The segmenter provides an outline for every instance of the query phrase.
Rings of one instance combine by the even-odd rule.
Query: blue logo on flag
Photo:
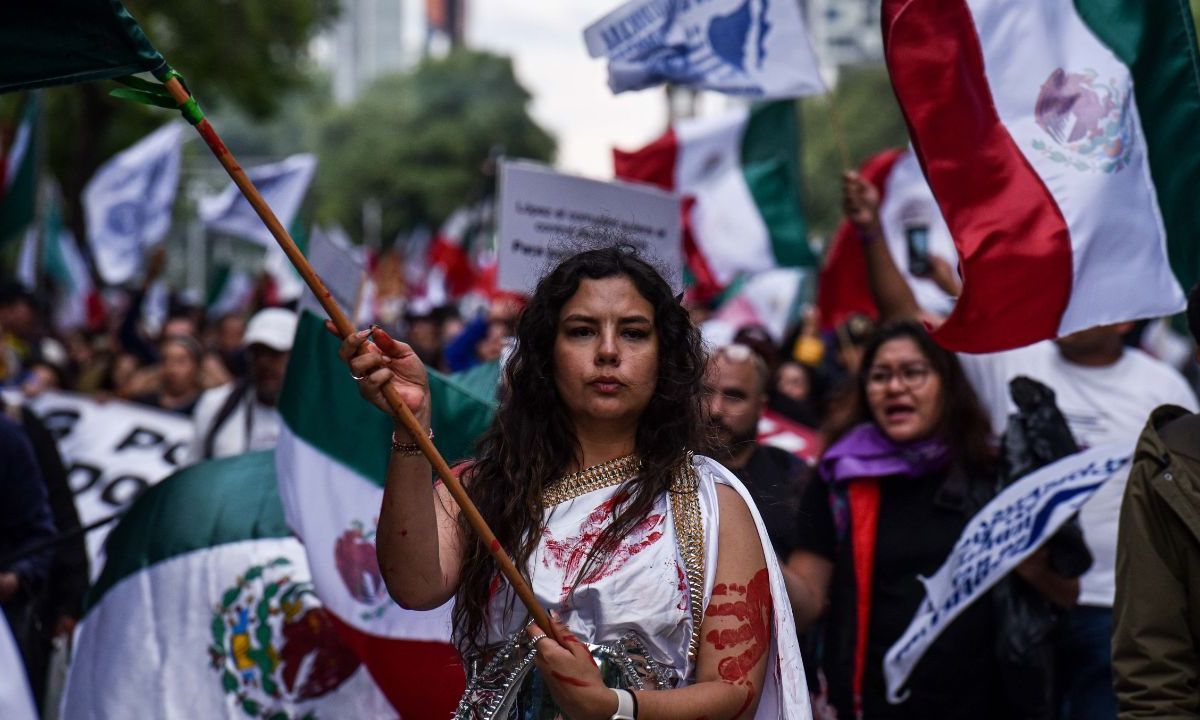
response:
[[[142,202],[136,201],[124,201],[116,204],[109,208],[106,218],[106,227],[112,234],[124,236],[135,236],[143,223],[144,209]]]
[[[747,0],[731,14],[713,17],[708,27],[708,41],[714,55],[741,71],[745,71],[746,46],[752,26],[754,13],[751,7],[753,0]],[[761,68],[765,53],[764,43],[768,25],[766,18],[769,0],[761,0],[759,9],[757,13],[759,30],[758,34],[756,66]]]
[[[743,0],[736,2],[713,0],[647,0],[633,3],[596,24],[586,32],[590,46],[597,52],[607,55],[612,60],[610,83],[614,91],[639,89],[663,82],[718,88],[724,92],[755,97],[765,95],[763,74],[767,58],[767,39],[774,29],[768,15],[772,10],[771,0]]]

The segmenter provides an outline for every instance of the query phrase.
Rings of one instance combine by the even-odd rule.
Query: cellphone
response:
[[[925,225],[913,225],[905,228],[905,233],[908,255],[908,268],[911,275],[921,276],[928,274],[931,269],[929,253],[929,227]]]

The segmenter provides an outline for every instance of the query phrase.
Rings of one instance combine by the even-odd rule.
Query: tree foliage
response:
[[[886,149],[907,144],[907,130],[885,68],[881,66],[842,69],[832,105],[827,96],[808,97],[801,102],[802,151],[805,186],[805,209],[811,232],[824,237],[831,236],[841,218],[841,173],[845,168],[836,133],[840,126],[851,164],[855,168],[872,155]]]
[[[320,164],[315,187],[318,221],[339,223],[355,236],[360,232],[363,202],[372,198],[381,204],[384,239],[421,224],[436,226],[461,204],[489,192],[488,159],[494,153],[543,161],[553,159],[555,140],[528,115],[530,95],[517,81],[510,59],[483,52],[457,51],[441,59],[425,61],[410,73],[379,78],[353,105],[332,112],[322,125],[318,141]]]

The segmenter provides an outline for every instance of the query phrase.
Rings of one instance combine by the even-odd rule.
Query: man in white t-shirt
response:
[[[269,449],[275,446],[280,424],[279,414],[276,407],[297,325],[297,316],[293,311],[281,308],[266,308],[255,314],[247,324],[244,339],[250,360],[247,380],[232,382],[206,391],[198,400],[193,416],[196,433],[190,452],[190,461],[230,456],[253,450]]]
[[[1196,412],[1198,400],[1180,372],[1136,349],[1123,346],[1122,337],[1130,328],[1129,323],[1094,328],[1051,342],[1044,342],[1013,351],[983,355],[959,354],[961,364],[991,418],[996,435],[1003,433],[1008,414],[1016,411],[1007,384],[1017,376],[1027,376],[1050,387],[1076,441],[1084,448],[1117,441],[1133,445],[1153,409],[1170,402]],[[1116,708],[1111,679],[1110,650],[1118,520],[1128,474],[1127,469],[1109,480],[1082,508],[1078,517],[1088,546],[1094,558],[1092,567],[1080,579],[1078,606],[1069,612],[1059,643],[1059,688],[1064,694],[1063,718],[1116,718]]]

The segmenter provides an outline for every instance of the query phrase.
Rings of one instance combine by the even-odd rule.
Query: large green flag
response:
[[[34,2],[7,2],[0,14],[0,92],[132,75],[136,73],[161,71],[167,67],[165,60],[149,42],[137,23],[118,0],[38,0]]]

